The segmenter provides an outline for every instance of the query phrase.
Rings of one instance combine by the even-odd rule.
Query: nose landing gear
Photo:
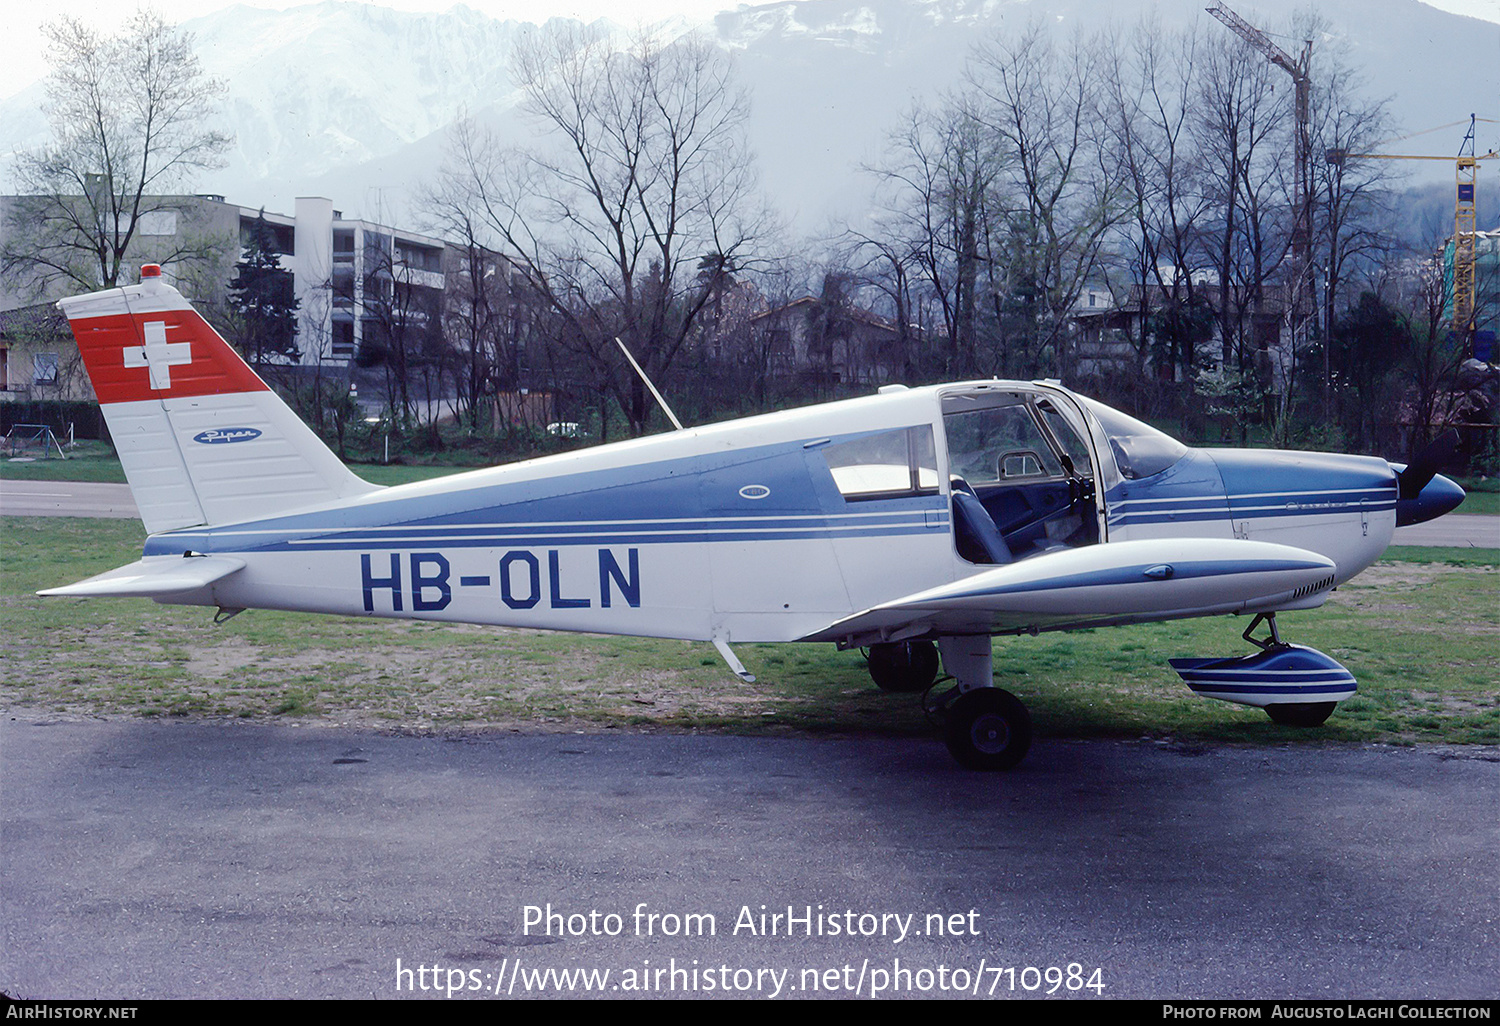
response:
[[[1352,673],[1331,657],[1313,648],[1285,643],[1281,639],[1273,613],[1258,614],[1242,636],[1261,650],[1253,655],[1226,659],[1171,659],[1171,665],[1194,692],[1209,698],[1261,707],[1276,724],[1301,727],[1320,727],[1339,703],[1356,693],[1357,685]],[[1268,638],[1256,638],[1253,633],[1263,621],[1269,626]]]

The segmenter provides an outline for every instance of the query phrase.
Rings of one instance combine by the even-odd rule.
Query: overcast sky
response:
[[[127,0],[48,0],[44,3],[21,0],[0,0],[5,30],[0,40],[0,97],[10,96],[47,72],[40,29],[43,22],[67,13],[106,29],[119,24],[135,7]],[[498,18],[512,18],[537,21],[552,16],[628,18],[653,21],[676,15],[707,21],[718,11],[739,6],[734,0],[465,0],[466,5]],[[179,22],[234,5],[230,0],[155,0],[154,4],[170,21]],[[1500,24],[1500,0],[1422,0],[1432,6]],[[454,0],[383,0],[381,6],[414,11],[441,11],[454,7]],[[308,0],[245,0],[247,6],[280,9],[301,5]]]

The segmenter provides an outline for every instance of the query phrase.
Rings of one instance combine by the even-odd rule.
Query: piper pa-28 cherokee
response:
[[[736,674],[753,681],[729,646],[737,642],[819,641],[867,648],[870,674],[884,690],[927,691],[953,756],[966,768],[1007,769],[1025,756],[1032,734],[1026,707],[992,680],[991,636],[1226,614],[1254,614],[1244,637],[1259,650],[1241,658],[1171,660],[1190,688],[1202,696],[1263,707],[1276,722],[1316,726],[1357,689],[1352,673],[1322,652],[1281,642],[1276,613],[1319,606],[1330,590],[1374,563],[1397,527],[1437,517],[1462,502],[1463,489],[1433,472],[1452,442],[1431,448],[1406,468],[1363,456],[1189,448],[1149,426],[1052,383],[991,380],[916,388],[889,386],[871,396],[699,427],[401,486],[375,487],[350,472],[149,264],[140,284],[62,300],[149,535],[140,561],[43,595],[136,597],[219,608],[218,619],[251,607],[711,641]],[[939,659],[954,685],[936,694]]]

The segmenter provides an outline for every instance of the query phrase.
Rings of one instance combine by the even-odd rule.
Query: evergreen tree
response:
[[[253,365],[263,364],[272,355],[295,361],[301,356],[296,337],[297,301],[295,297],[293,275],[282,268],[274,228],[265,218],[263,209],[257,218],[250,223],[248,235],[244,241],[244,257],[236,266],[237,274],[230,286],[230,305],[239,318],[239,348]]]

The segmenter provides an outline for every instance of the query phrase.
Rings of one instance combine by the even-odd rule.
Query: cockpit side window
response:
[[[1064,476],[1064,470],[1054,450],[1032,417],[1027,405],[1018,402],[947,413],[944,418],[944,428],[947,440],[950,473],[978,486],[1022,478],[1058,478]]]
[[[919,426],[871,434],[827,446],[822,450],[837,487],[847,501],[883,499],[938,494],[938,482],[936,453],[931,425]]]
[[[1158,474],[1172,466],[1186,454],[1187,446],[1152,427],[1094,400],[1084,398],[1083,402],[1103,427],[1120,472],[1125,478],[1135,480]]]

